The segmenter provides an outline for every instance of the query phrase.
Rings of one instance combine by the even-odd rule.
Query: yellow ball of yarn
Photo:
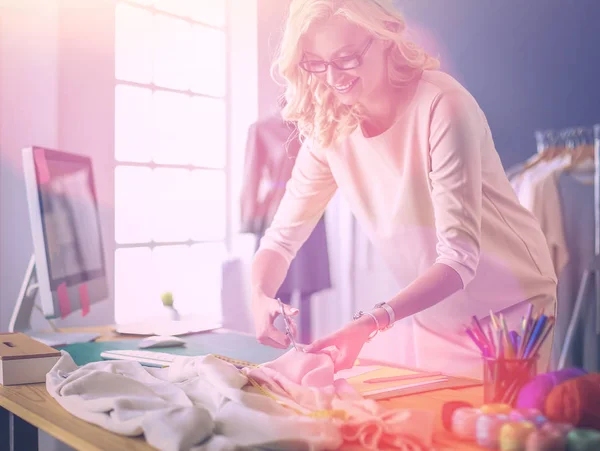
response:
[[[481,407],[480,410],[482,414],[489,415],[503,414],[507,415],[514,409],[510,405],[497,403],[498,404],[486,404]]]
[[[537,429],[532,422],[526,421],[522,421],[518,422],[511,422],[504,424],[500,430],[500,451],[524,451],[526,448],[526,442],[529,435]]]

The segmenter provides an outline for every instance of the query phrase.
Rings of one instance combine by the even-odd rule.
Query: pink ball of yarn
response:
[[[506,423],[510,421],[508,416],[504,415],[480,415],[476,424],[476,440],[478,445],[490,449],[497,449],[499,446],[499,437],[502,426]]]
[[[481,413],[479,409],[464,407],[455,410],[452,416],[452,432],[458,437],[469,440],[474,440],[476,436],[476,427],[477,421]]]
[[[526,443],[526,451],[564,451],[567,443],[566,436],[562,434],[545,431],[543,429],[532,432],[527,438]]]
[[[541,428],[544,432],[565,436],[575,427],[568,423],[557,423],[548,421],[550,422],[545,423]]]

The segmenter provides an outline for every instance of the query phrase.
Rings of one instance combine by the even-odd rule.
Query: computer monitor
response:
[[[84,334],[68,335],[44,334],[31,330],[30,320],[38,293],[42,313],[47,319],[64,318],[77,311],[86,316],[92,305],[108,298],[108,288],[96,193],[91,158],[79,155],[40,147],[23,148],[23,167],[34,252],[26,272],[9,328],[14,332],[20,331],[53,345],[91,340],[99,334]],[[56,344],[56,340],[66,342]]]

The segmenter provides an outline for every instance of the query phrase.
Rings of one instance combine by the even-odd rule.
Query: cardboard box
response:
[[[0,336],[0,383],[5,386],[38,383],[44,383],[46,379],[46,375],[57,362],[61,356],[60,351],[46,345],[22,333],[2,333]]]

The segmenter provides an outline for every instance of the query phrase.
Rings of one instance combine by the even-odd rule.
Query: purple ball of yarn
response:
[[[586,370],[579,368],[565,368],[565,369],[548,373],[551,377],[555,385],[557,385],[568,380],[585,375],[587,372]]]
[[[546,398],[554,387],[559,384],[568,380],[587,374],[585,370],[578,368],[567,368],[562,370],[541,374],[535,377],[522,387],[519,393],[516,404],[516,408],[534,408],[539,410],[545,414],[544,408]]]

